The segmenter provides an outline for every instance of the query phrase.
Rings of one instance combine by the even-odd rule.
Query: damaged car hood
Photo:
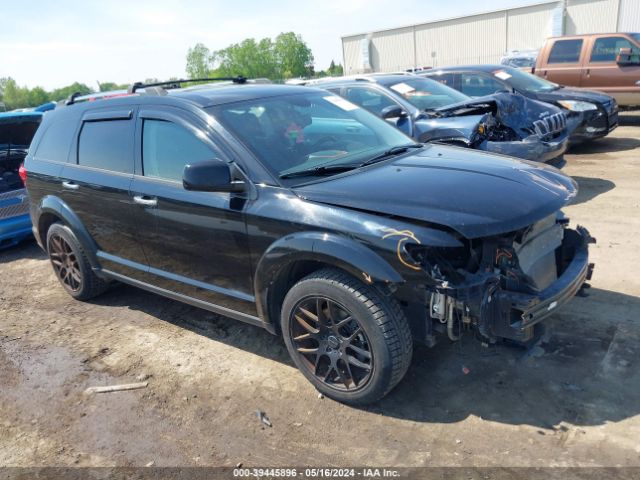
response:
[[[486,113],[492,113],[502,123],[519,132],[533,133],[532,122],[562,112],[558,107],[534,100],[518,94],[504,92],[476,98],[437,109],[438,115],[449,116],[479,115]]]
[[[321,181],[293,188],[297,194],[307,200],[425,222],[451,228],[469,239],[500,234],[523,228],[557,211],[572,200],[577,193],[577,184],[569,177],[554,168],[537,164],[460,148],[438,145],[428,145],[417,153],[328,178]]]

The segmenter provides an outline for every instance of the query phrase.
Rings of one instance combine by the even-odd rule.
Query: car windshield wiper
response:
[[[307,169],[304,169],[282,174],[278,178],[284,179],[297,177],[304,176],[309,176],[330,174],[342,172],[354,169],[360,166],[359,164],[341,164],[337,165],[333,165],[319,166]]]
[[[410,144],[402,145],[393,147],[374,157],[360,164],[360,166],[365,166],[373,164],[383,160],[389,157],[397,155],[404,153],[410,149],[417,148],[421,148],[424,146],[421,144],[412,143]]]

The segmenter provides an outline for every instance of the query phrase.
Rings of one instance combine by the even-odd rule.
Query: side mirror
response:
[[[402,109],[399,105],[392,105],[384,108],[381,112],[381,117],[386,120],[396,118],[403,118],[408,116],[408,113]]]
[[[196,191],[219,192],[239,192],[244,190],[244,182],[240,181],[232,181],[231,176],[231,171],[228,165],[222,161],[218,160],[210,160],[191,164],[185,165],[183,172],[183,185],[186,190]]]
[[[632,49],[628,47],[623,47],[625,48],[620,48],[618,53],[616,56],[616,63],[619,65],[631,65],[640,63],[638,58],[633,59],[633,53]]]

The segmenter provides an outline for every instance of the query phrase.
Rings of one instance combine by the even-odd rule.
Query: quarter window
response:
[[[124,173],[133,173],[133,136],[131,120],[109,120],[107,121],[97,121],[85,122],[80,133],[78,152],[78,161],[80,165]]]
[[[146,119],[143,125],[142,156],[143,162],[143,172],[144,176],[176,181],[182,181],[184,168],[186,164],[215,159],[216,156],[208,146],[186,129],[176,124],[167,121]]]
[[[621,48],[633,48],[633,45],[626,39],[622,37],[605,37],[596,39],[591,55],[591,62],[615,62],[617,55]]]
[[[583,41],[582,39],[572,39],[570,40],[557,40],[553,45],[548,59],[548,63],[575,63],[579,62]]]
[[[70,147],[75,133],[74,128],[77,127],[77,122],[72,122],[58,121],[50,125],[44,133],[35,153],[35,157],[53,161],[66,162],[68,157]]]

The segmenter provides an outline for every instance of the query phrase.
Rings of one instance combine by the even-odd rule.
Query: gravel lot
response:
[[[284,465],[491,466],[592,466],[640,465],[640,281],[636,270],[640,265],[640,116],[623,115],[623,124],[608,138],[573,150],[564,170],[578,181],[581,190],[577,201],[565,210],[574,223],[585,225],[599,242],[591,250],[596,268],[589,297],[575,299],[547,323],[547,335],[542,344],[528,351],[506,347],[482,348],[470,335],[456,345],[443,340],[435,349],[418,348],[406,379],[385,400],[369,408],[356,409],[322,398],[292,365],[282,341],[267,332],[123,285],[90,303],[75,302],[59,286],[45,257],[33,242],[0,253],[0,466],[147,466],[243,465],[248,466]],[[133,391],[85,395],[86,387],[135,382],[148,378],[148,388]],[[264,426],[255,411],[265,411],[273,426]]]

